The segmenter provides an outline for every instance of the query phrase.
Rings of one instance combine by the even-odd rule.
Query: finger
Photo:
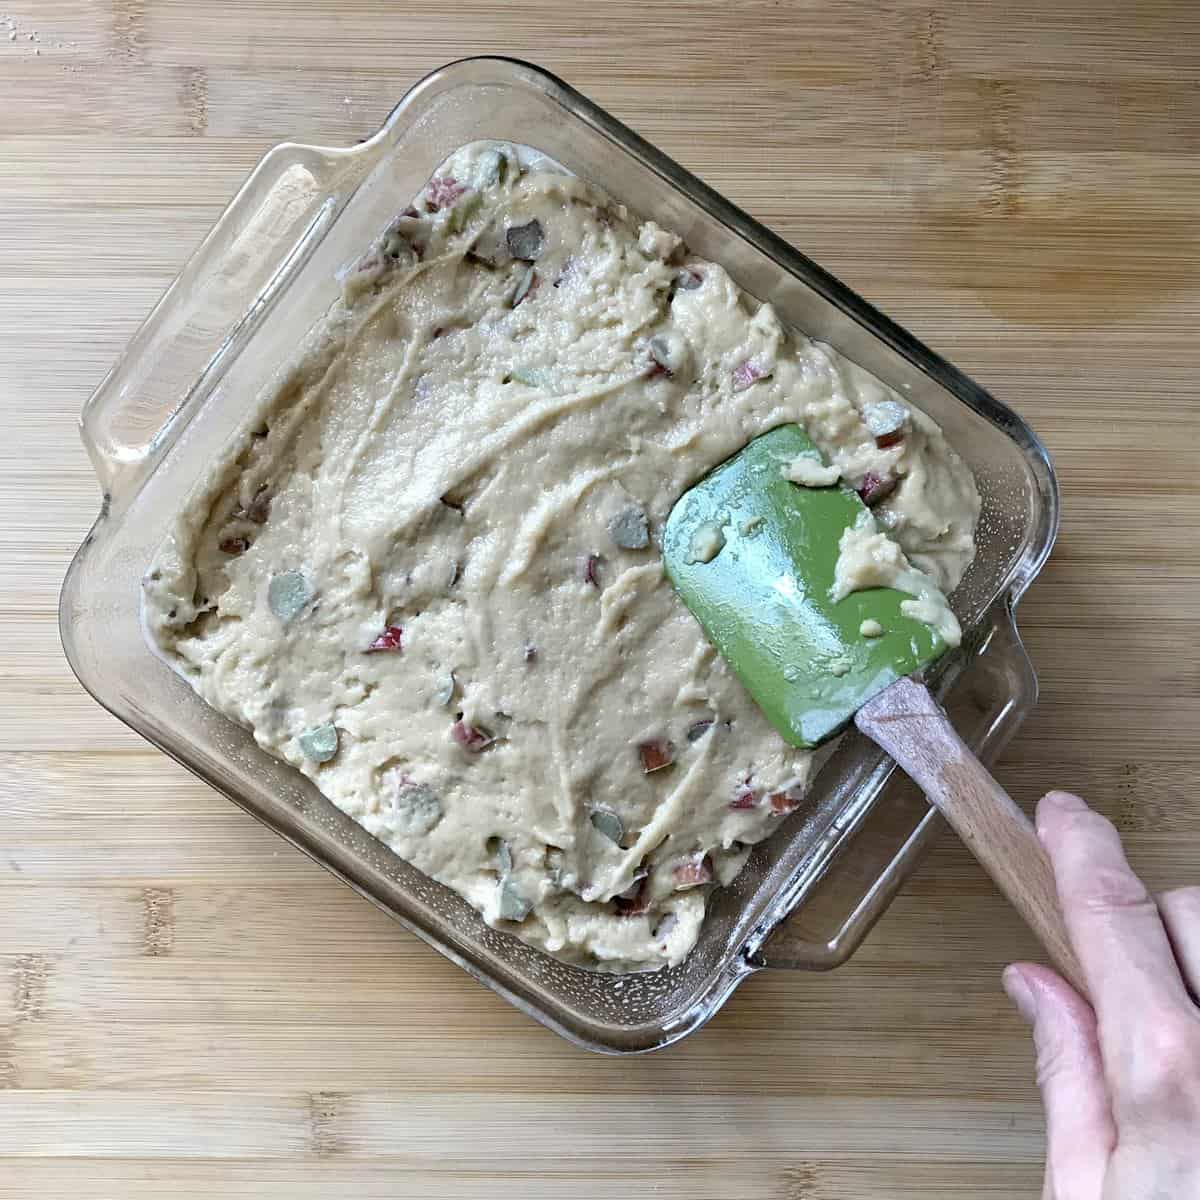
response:
[[[1170,890],[1157,897],[1157,905],[1167,932],[1178,964],[1194,1000],[1200,1001],[1200,886]]]
[[[1038,1080],[1046,1116],[1047,1140],[1045,1196],[1058,1200],[1092,1200],[1101,1194],[1105,1170],[1116,1141],[1093,1011],[1063,979],[1047,968],[1024,963],[1007,967],[1003,979],[1006,992],[1033,1027]]]
[[[1037,830],[1052,861],[1065,923],[1087,979],[1097,1018],[1104,1058],[1111,1070],[1133,1062],[1142,1047],[1139,1043],[1162,1019],[1174,1019],[1192,1007],[1157,907],[1127,861],[1114,826],[1077,797],[1061,792],[1051,792],[1038,804]]]

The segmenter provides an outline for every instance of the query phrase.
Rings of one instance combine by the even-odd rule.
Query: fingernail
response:
[[[1006,993],[1024,1020],[1031,1026],[1035,1023],[1036,1013],[1036,1002],[1032,991],[1019,969],[1014,966],[1010,966],[1003,972],[1002,983]]]
[[[1047,809],[1055,809],[1063,813],[1084,811],[1087,807],[1086,803],[1079,797],[1069,792],[1055,790],[1047,793],[1042,799],[1037,808],[1035,824],[1036,831],[1039,837],[1044,840],[1044,818]]]
[[[1044,799],[1055,807],[1063,811],[1081,811],[1087,808],[1086,802],[1078,796],[1065,791],[1055,790],[1046,794]]]

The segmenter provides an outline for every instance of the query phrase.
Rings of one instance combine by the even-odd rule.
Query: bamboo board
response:
[[[82,403],[243,177],[269,146],[286,138],[345,145],[371,133],[408,84],[440,62],[479,51],[523,55],[560,73],[896,317],[1028,417],[1055,454],[1066,499],[1061,543],[1020,616],[1044,688],[1040,706],[999,767],[1000,780],[1024,803],[1052,785],[1080,789],[1120,824],[1134,861],[1155,888],[1200,879],[1200,399],[1200,11],[1184,5],[691,2],[480,4],[179,0],[0,0],[0,864],[0,1197],[231,1198],[571,1196],[813,1200],[1033,1197],[1039,1189],[1042,1134],[1028,1039],[997,986],[1003,964],[1036,948],[972,862],[949,840],[930,856],[852,964],[826,977],[772,973],[750,980],[709,1028],[672,1051],[640,1060],[612,1061],[575,1052],[443,961],[107,716],[76,686],[58,648],[57,586],[100,500],[74,425]]]

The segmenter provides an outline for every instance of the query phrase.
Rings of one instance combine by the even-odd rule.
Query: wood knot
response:
[[[330,1091],[320,1091],[309,1094],[309,1118],[311,1151],[319,1157],[325,1157],[339,1153],[342,1148],[337,1129],[344,1093]]]
[[[143,62],[145,58],[146,41],[145,0],[113,0],[113,40],[116,57],[129,62]]]
[[[142,891],[143,914],[143,953],[148,956],[166,956],[172,952],[174,937],[174,895],[172,890],[160,888],[147,888]]]
[[[821,1200],[820,1184],[817,1171],[813,1165],[801,1163],[785,1169],[781,1174],[779,1194],[780,1200]]]
[[[919,50],[918,79],[927,82],[940,78],[944,69],[944,57],[943,50],[945,18],[942,12],[936,8],[930,8],[923,16],[917,38]]]
[[[16,1023],[40,1019],[44,1014],[48,973],[48,965],[43,955],[32,953],[19,955],[15,961],[13,981],[13,1006]]]
[[[992,211],[1008,216],[1018,215],[1024,209],[1025,170],[1014,130],[1017,100],[1013,87],[1001,81],[989,80],[984,85],[990,112],[988,139],[991,163],[986,184],[986,207]]]
[[[189,66],[182,68],[179,96],[184,118],[191,133],[199,135],[207,131],[209,118],[208,109],[208,72],[202,68]]]

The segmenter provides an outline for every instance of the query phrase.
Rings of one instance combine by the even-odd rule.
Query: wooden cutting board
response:
[[[1200,658],[1200,10],[1185,5],[694,2],[398,4],[360,0],[0,0],[0,1068],[0,1197],[224,1198],[625,1197],[821,1200],[1036,1196],[1043,1137],[1027,1037],[998,988],[1001,966],[1036,947],[976,867],[952,840],[933,853],[851,965],[827,977],[774,973],[751,980],[706,1031],[672,1051],[629,1062],[583,1055],[519,1015],[110,719],[72,681],[54,627],[58,584],[100,501],[74,426],[81,405],[251,166],[280,139],[349,143],[372,132],[407,85],[434,65],[473,52],[522,54],[559,72],[929,341],[1029,417],[1056,456],[1066,500],[1062,542],[1020,615],[1043,685],[1043,702],[999,767],[1000,780],[1024,803],[1053,784],[1079,789],[1119,823],[1134,862],[1154,887],[1200,879]]]

